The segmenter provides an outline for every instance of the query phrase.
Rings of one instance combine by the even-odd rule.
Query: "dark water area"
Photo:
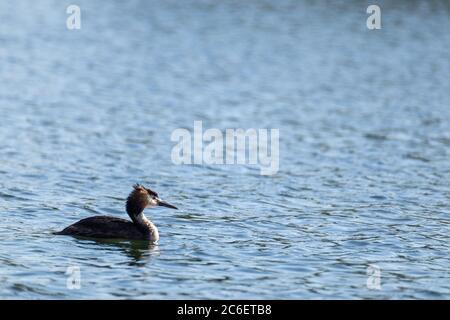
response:
[[[76,1],[81,10],[81,30],[66,29],[66,9],[70,1],[0,1],[0,297],[4,299],[128,298],[139,299],[328,299],[333,298],[450,299],[449,245],[450,239],[450,6],[448,1],[378,1],[382,11],[382,30],[367,30],[367,1]],[[280,133],[280,161],[278,173],[264,177],[253,165],[175,165],[171,159],[171,133],[178,128],[192,129],[194,121],[202,121],[205,128],[278,128]],[[51,234],[76,221],[94,215],[108,215],[125,218],[124,201],[135,181],[148,185],[181,210],[158,208],[145,210],[158,227],[161,238],[155,247],[141,242],[77,239]],[[80,269],[81,289],[67,288],[67,269],[74,266]],[[369,266],[380,268],[381,289],[367,287]]]

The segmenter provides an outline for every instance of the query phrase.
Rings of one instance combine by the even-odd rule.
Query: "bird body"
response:
[[[88,237],[109,239],[114,238],[120,238],[134,240],[140,240],[144,239],[149,240],[158,241],[159,237],[151,237],[151,233],[140,229],[131,221],[125,219],[107,216],[93,216],[81,220],[67,227],[61,231],[56,233],[58,235],[87,236]]]

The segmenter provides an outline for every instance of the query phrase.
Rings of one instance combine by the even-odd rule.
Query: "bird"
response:
[[[57,235],[67,235],[81,237],[112,239],[143,240],[153,243],[157,243],[159,239],[159,233],[157,228],[144,214],[144,209],[149,207],[162,206],[174,209],[178,209],[177,207],[159,198],[158,194],[154,191],[140,184],[135,184],[126,201],[126,211],[132,221],[120,218],[108,216],[94,216],[83,219],[65,228],[61,231],[54,233]]]

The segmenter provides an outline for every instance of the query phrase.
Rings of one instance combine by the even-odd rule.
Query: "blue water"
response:
[[[81,9],[81,30],[66,29],[66,7],[73,2],[43,1],[0,1],[0,297],[5,299],[166,298],[302,299],[361,298],[450,299],[449,243],[450,239],[450,7],[448,1],[377,1],[382,10],[382,30],[366,29],[368,2],[360,1],[76,1]],[[261,176],[258,167],[247,165],[173,165],[171,133],[177,128],[191,129],[198,119],[205,128],[278,128],[280,132],[280,168],[276,175]],[[82,218],[99,214],[126,218],[123,203],[134,182],[145,183],[181,210],[158,208],[145,211],[159,229],[161,238],[157,246],[125,241],[98,241],[51,235],[56,231]],[[80,289],[67,288],[68,267],[80,268]],[[380,288],[367,287],[369,265],[379,267]]]

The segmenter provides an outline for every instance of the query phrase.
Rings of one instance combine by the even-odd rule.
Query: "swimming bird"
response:
[[[61,231],[54,234],[98,238],[117,239],[146,240],[155,243],[159,240],[159,235],[157,227],[144,215],[144,209],[148,207],[162,206],[174,209],[178,208],[160,199],[157,193],[139,184],[135,184],[132,191],[129,195],[126,201],[126,211],[132,221],[124,219],[108,216],[95,216],[83,219],[67,227]]]

